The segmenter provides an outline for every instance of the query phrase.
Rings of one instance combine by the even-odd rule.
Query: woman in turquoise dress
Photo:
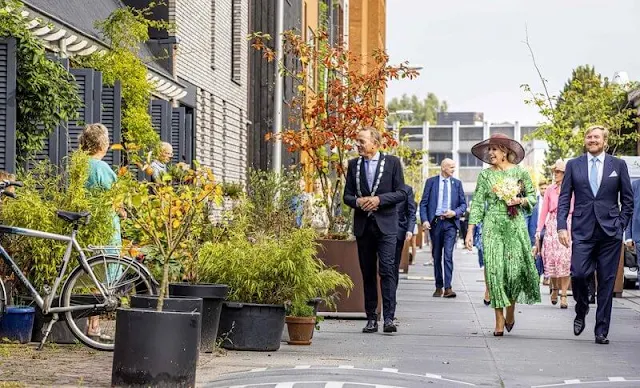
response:
[[[517,302],[531,304],[540,302],[540,292],[539,281],[524,215],[535,206],[536,198],[535,191],[529,173],[518,165],[524,157],[525,152],[521,144],[503,134],[493,134],[491,138],[477,144],[471,150],[475,156],[491,166],[480,173],[472,203],[468,230],[465,241],[466,248],[472,250],[475,225],[482,223],[482,239],[486,279],[491,299],[490,304],[495,310],[495,336],[502,336],[505,328],[509,332],[513,329],[515,322],[514,312]],[[508,200],[498,198],[496,191],[509,182],[516,185],[515,191],[520,193]]]
[[[109,190],[116,181],[117,176],[108,164],[102,160],[106,154],[109,148],[109,139],[107,127],[99,123],[87,125],[79,137],[80,149],[86,152],[90,155],[89,174],[86,187],[91,190]],[[121,236],[120,219],[117,213],[114,210],[112,219],[114,231],[108,244],[110,249],[105,249],[104,253],[118,255],[122,244]],[[98,317],[93,316],[89,318],[88,327],[88,336],[102,336]],[[117,265],[109,265],[107,271],[108,280],[117,278],[122,269]],[[120,212],[122,216],[127,216],[122,209]]]

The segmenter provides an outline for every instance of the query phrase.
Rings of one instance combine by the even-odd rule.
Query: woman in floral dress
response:
[[[517,164],[523,160],[525,152],[521,144],[503,134],[496,133],[488,139],[477,144],[472,149],[472,154],[492,166],[482,171],[478,178],[470,214],[469,227],[465,241],[466,248],[472,250],[475,225],[479,223],[483,225],[482,235],[486,278],[491,299],[491,305],[495,310],[495,325],[494,336],[502,336],[505,328],[509,332],[513,329],[515,322],[515,307],[517,302],[530,304],[540,302],[540,294],[539,279],[531,249],[531,244],[523,213],[531,211],[536,201],[535,191],[529,173]],[[510,200],[500,199],[497,193],[516,192]]]
[[[551,303],[556,306],[558,299],[558,289],[561,289],[561,294],[560,307],[564,309],[568,308],[567,297],[567,293],[570,282],[571,252],[571,248],[563,246],[559,241],[557,227],[557,209],[561,185],[563,180],[566,163],[561,160],[557,160],[554,166],[554,171],[555,183],[548,188],[545,192],[536,234],[536,241],[539,241],[541,229],[546,228],[545,236],[542,247],[542,255],[544,259],[545,272],[550,278],[552,290],[551,297]],[[574,202],[572,197],[570,208],[570,215],[572,214]],[[571,217],[569,217],[567,223],[569,231],[571,227]]]

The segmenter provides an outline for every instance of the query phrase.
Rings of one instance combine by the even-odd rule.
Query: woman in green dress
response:
[[[490,138],[475,145],[471,152],[478,158],[492,166],[480,172],[472,203],[468,230],[465,241],[466,248],[472,251],[475,224],[483,224],[483,249],[486,274],[486,280],[491,298],[491,305],[495,310],[495,336],[502,336],[505,328],[510,333],[515,323],[515,310],[516,302],[531,304],[540,302],[540,294],[539,279],[531,249],[530,241],[523,213],[528,212],[535,206],[536,198],[535,191],[529,173],[518,165],[524,157],[525,152],[521,144],[503,134],[494,134]]]

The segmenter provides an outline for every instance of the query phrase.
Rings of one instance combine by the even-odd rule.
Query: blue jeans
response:
[[[454,223],[451,219],[447,219],[443,220],[437,219],[434,226],[433,222],[430,234],[432,242],[432,254],[434,261],[434,271],[436,288],[451,288],[453,272],[453,251],[456,239],[457,229]],[[444,278],[443,275],[443,267],[444,269]]]

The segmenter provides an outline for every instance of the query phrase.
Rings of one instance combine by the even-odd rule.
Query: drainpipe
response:
[[[283,52],[283,36],[282,38],[284,19],[284,0],[277,0],[276,27],[276,44],[275,48],[277,57],[275,64],[276,67],[275,72],[274,116],[273,125],[273,132],[275,139],[273,149],[273,161],[272,168],[276,173],[280,173],[282,166],[282,142],[278,135],[281,133],[282,121],[283,93],[283,77],[278,68],[282,62],[284,57]]]

